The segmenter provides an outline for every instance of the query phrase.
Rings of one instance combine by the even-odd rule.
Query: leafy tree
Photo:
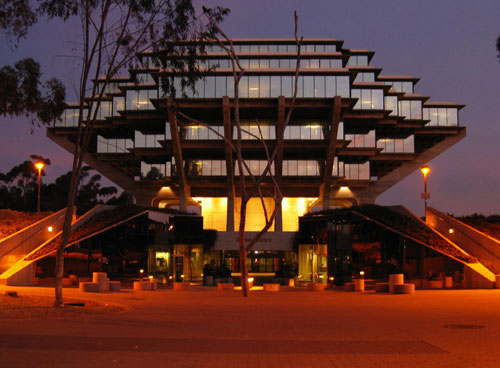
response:
[[[44,83],[41,88],[40,76],[41,78],[40,65],[36,61],[30,58],[19,60],[13,67],[5,66],[0,69],[0,79],[2,82],[0,85],[0,115],[13,117],[23,115],[28,116],[32,116],[32,123],[39,123],[48,124],[56,120],[64,112],[65,92],[65,88],[61,82],[53,78]]]
[[[498,57],[500,62],[500,35],[497,39],[496,44],[497,51],[499,52]]]
[[[187,62],[171,65],[184,75],[181,89],[194,88],[194,81],[201,76],[199,65],[194,58],[197,54],[204,51],[202,43],[195,41],[209,38],[214,29],[213,22],[204,25],[195,12],[192,0],[38,0],[37,12],[51,19],[57,18],[66,21],[74,16],[81,21],[81,51],[80,56],[82,67],[79,88],[79,110],[78,133],[75,145],[72,173],[68,195],[67,210],[64,224],[61,244],[58,248],[56,258],[56,271],[55,306],[63,307],[62,292],[62,280],[64,268],[64,249],[68,241],[71,229],[71,214],[74,208],[83,160],[93,133],[94,124],[108,83],[135,60],[136,54],[147,49],[159,50],[170,45],[169,41],[191,40],[182,47],[169,49],[161,60],[162,65],[167,65],[169,60],[175,60],[178,55],[186,57]],[[0,25],[21,37],[25,29],[37,19],[32,17],[26,17],[22,23],[3,21]],[[213,12],[215,23],[220,22],[229,10],[217,7]],[[164,89],[172,94],[173,86],[167,79],[163,84]],[[3,9],[16,4],[17,0],[4,0]],[[84,110],[88,108],[91,113],[84,116]],[[27,4],[28,16],[32,8]],[[87,99],[88,95],[94,98]]]

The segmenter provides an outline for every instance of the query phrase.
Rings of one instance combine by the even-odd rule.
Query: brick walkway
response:
[[[82,294],[76,289],[65,289],[65,296],[84,297],[126,305],[126,312],[77,319],[13,320],[0,320],[0,367],[220,367],[304,367],[308,368],[335,367],[500,367],[500,290],[446,290],[418,291],[413,295],[384,295],[372,293],[347,293],[339,291],[309,292],[302,289],[285,289],[278,293],[256,291],[246,300],[237,292],[218,292],[209,287],[188,292],[176,292],[169,290],[96,294]],[[27,294],[53,294],[53,288],[0,288],[1,293],[8,289]]]

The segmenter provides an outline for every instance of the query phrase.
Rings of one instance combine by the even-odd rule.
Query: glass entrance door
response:
[[[182,282],[184,277],[184,271],[183,273],[184,267],[184,256],[182,255],[175,255],[174,258],[174,281],[177,282]]]

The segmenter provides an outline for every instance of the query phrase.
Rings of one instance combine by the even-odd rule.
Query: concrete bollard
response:
[[[109,287],[107,275],[105,272],[95,272],[93,273],[92,282],[99,284],[99,291],[108,291],[109,289]]]
[[[360,292],[364,292],[365,288],[365,280],[363,279],[355,279],[354,282],[354,291]]]
[[[390,274],[389,277],[389,290],[391,293],[394,292],[394,285],[397,284],[404,284],[404,274]]]

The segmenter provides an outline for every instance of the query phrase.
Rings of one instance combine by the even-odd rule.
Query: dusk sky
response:
[[[500,0],[456,0],[438,1],[434,0],[338,1],[331,0],[313,1],[268,0],[234,1],[199,1],[207,6],[220,5],[231,8],[231,14],[222,27],[231,38],[293,38],[293,10],[298,11],[300,34],[307,38],[332,38],[344,40],[344,47],[376,51],[371,65],[382,68],[382,74],[395,74],[412,75],[421,79],[414,92],[431,97],[430,101],[454,101],[467,106],[460,111],[460,126],[467,126],[467,137],[429,163],[432,170],[428,178],[428,187],[431,194],[429,205],[445,212],[461,215],[477,212],[487,214],[500,213],[500,67],[495,46],[496,39],[500,34]],[[71,56],[80,28],[58,22],[45,23],[41,20],[16,49],[4,36],[0,40],[1,49],[0,66],[13,63],[20,58],[31,56],[42,64],[43,80],[53,77],[61,79],[67,87],[68,102],[75,99],[74,82],[78,77],[78,67]],[[0,118],[0,172],[5,172],[35,154],[50,158],[53,164],[48,167],[46,180],[51,181],[71,168],[71,155],[47,138],[44,128],[37,128],[31,136],[29,119],[21,118]],[[384,205],[400,204],[423,216],[423,202],[419,195],[423,190],[423,179],[420,172],[415,172],[379,197],[376,203]]]

